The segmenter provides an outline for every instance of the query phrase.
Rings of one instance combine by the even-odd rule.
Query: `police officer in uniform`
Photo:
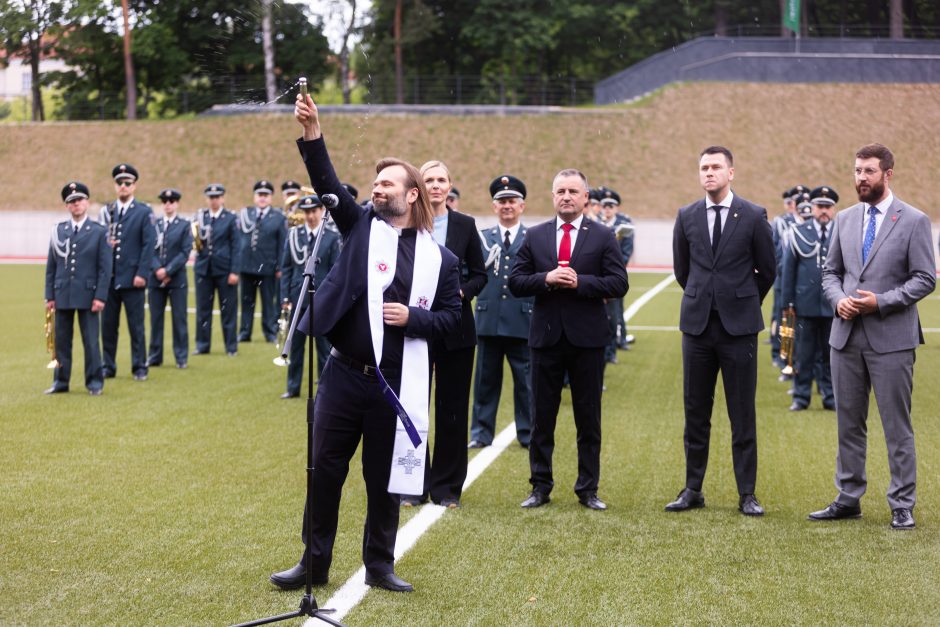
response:
[[[816,187],[810,194],[811,205],[803,210],[805,219],[802,224],[793,226],[783,258],[782,296],[787,305],[794,308],[796,315],[795,375],[790,411],[802,411],[809,407],[813,380],[816,379],[824,409],[835,410],[835,404],[829,359],[829,338],[834,312],[822,289],[822,269],[826,260],[831,233],[833,208],[838,201],[838,195],[830,186]]]
[[[131,164],[123,163],[114,167],[112,174],[118,199],[101,209],[100,220],[107,228],[113,251],[113,273],[107,303],[102,315],[103,370],[105,378],[114,377],[117,371],[116,356],[121,309],[124,305],[131,344],[132,374],[136,381],[147,380],[147,348],[145,334],[145,294],[156,236],[153,213],[150,206],[133,198],[139,173]]]
[[[164,317],[166,305],[169,299],[172,315],[172,339],[175,362],[178,368],[186,368],[188,360],[188,285],[186,265],[193,247],[191,221],[177,216],[181,194],[177,189],[169,188],[161,191],[158,197],[162,201],[164,214],[156,223],[156,244],[152,261],[153,272],[150,277],[149,302],[151,325],[151,338],[148,366],[161,366],[163,361]]]
[[[777,273],[773,288],[773,294],[772,313],[770,329],[771,335],[771,355],[774,366],[782,370],[787,364],[779,357],[780,347],[779,328],[786,303],[782,297],[782,273],[783,251],[786,246],[790,228],[801,221],[797,212],[797,200],[805,193],[809,191],[805,185],[796,185],[782,193],[784,213],[774,218],[772,222],[772,231],[777,267]]]
[[[54,311],[56,368],[52,387],[46,390],[46,394],[68,392],[71,372],[74,318],[77,312],[84,350],[85,368],[85,385],[91,395],[100,395],[103,387],[102,361],[99,346],[99,313],[104,309],[107,298],[112,268],[112,252],[107,239],[107,229],[87,217],[89,191],[87,185],[74,181],[66,184],[60,193],[71,215],[70,219],[57,224],[52,231],[46,269],[45,296],[47,310]]]
[[[273,342],[277,335],[278,299],[278,282],[282,275],[278,267],[286,236],[286,219],[282,213],[271,208],[271,197],[273,193],[273,184],[266,180],[261,180],[254,184],[254,206],[243,208],[239,216],[241,269],[241,324],[238,342],[250,342],[252,335],[256,297],[260,288],[262,316],[261,326],[266,341]]]
[[[304,271],[317,234],[322,226],[323,206],[317,195],[302,197],[296,206],[304,212],[305,223],[291,228],[288,233],[286,246],[281,260],[281,293],[283,297],[282,308],[289,308],[296,313],[298,305],[305,311],[307,304],[307,294],[301,294],[304,277]],[[306,337],[299,333],[292,340],[287,377],[287,391],[281,395],[282,399],[298,397],[301,391]],[[340,253],[340,235],[325,228],[318,252],[318,261],[314,278],[314,288],[321,286]],[[317,351],[317,378],[321,375],[331,348],[329,341],[324,336],[317,336],[315,340]]]
[[[237,355],[237,287],[239,275],[238,236],[238,218],[224,207],[224,185],[210,184],[204,191],[209,207],[200,209],[195,218],[198,239],[196,245],[198,249],[194,267],[197,306],[195,354],[206,354],[210,352],[213,303],[216,292],[218,293],[221,317],[221,323],[226,352],[230,356]]]
[[[529,377],[530,354],[527,342],[534,297],[516,297],[509,291],[508,282],[509,273],[528,229],[519,221],[525,209],[526,185],[519,179],[509,174],[495,178],[489,189],[498,224],[481,232],[486,271],[490,273],[489,278],[476,300],[477,355],[472,416],[470,449],[482,448],[491,444],[494,438],[497,412],[501,394],[504,356],[509,363],[513,379],[514,414],[517,440],[525,448],[529,447],[531,427],[531,393]]]
[[[632,219],[620,212],[621,198],[618,192],[603,186],[599,191],[600,201],[600,222],[613,230],[621,250],[625,269],[632,255],[634,246],[634,236]],[[618,299],[608,299],[607,306],[611,329],[612,341],[606,352],[607,361],[611,363],[617,363],[616,349],[628,350],[628,343],[632,341],[632,336],[628,336],[624,320],[623,298]]]

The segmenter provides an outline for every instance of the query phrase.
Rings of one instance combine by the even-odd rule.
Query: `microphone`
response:
[[[339,199],[337,195],[333,194],[325,194],[319,198],[323,205],[327,210],[331,210],[336,208],[339,203]]]

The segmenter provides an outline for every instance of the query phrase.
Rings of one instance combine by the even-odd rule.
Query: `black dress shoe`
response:
[[[229,351],[228,353],[227,351],[227,356],[232,357],[233,357],[237,356],[237,351]]]
[[[115,373],[107,369],[102,369],[102,374],[103,378],[115,378]]]
[[[100,388],[89,388],[88,391],[89,395],[94,396],[98,396],[102,395],[102,389]]]
[[[607,509],[607,505],[600,499],[599,499],[595,493],[589,493],[587,494],[579,495],[578,499],[580,504],[585,507],[594,510],[602,511]]]
[[[250,343],[252,338],[244,336],[239,336],[237,339],[238,343]]]
[[[134,380],[137,381],[146,381],[148,377],[148,376],[147,372],[143,371],[139,371],[133,375]]]
[[[833,502],[824,509],[809,514],[807,519],[818,521],[848,519],[853,519],[860,518],[862,514],[859,505],[852,507],[843,505],[837,502]]]
[[[44,394],[48,395],[60,393],[67,393],[70,389],[67,387],[62,387],[54,385],[46,390],[44,390]]]
[[[665,506],[665,511],[676,512],[699,508],[703,508],[705,504],[703,493],[686,488],[680,492],[676,500],[670,503]]]
[[[158,367],[162,366],[162,361],[152,361],[148,360],[147,364],[148,368],[151,367]]]
[[[548,494],[533,490],[530,494],[521,504],[521,508],[536,508],[544,505],[550,502],[550,498]]]
[[[789,406],[789,411],[794,412],[803,411],[807,409],[807,406],[799,402],[795,401]]]
[[[195,355],[207,355],[211,352],[207,349],[205,350],[196,350],[192,353]]]
[[[483,442],[475,439],[469,442],[467,448],[470,449],[479,449],[484,448],[489,445]]]
[[[412,592],[414,589],[412,585],[399,577],[393,572],[379,575],[372,575],[367,572],[365,578],[365,583],[370,586],[396,592]]]
[[[428,496],[400,495],[400,505],[403,507],[416,507],[428,502]]]
[[[185,362],[179,362],[176,367],[179,369],[186,369],[188,368],[188,364]]]
[[[299,397],[299,393],[296,393],[286,392],[280,395],[281,400],[282,399],[286,399],[295,398]]]
[[[444,499],[438,504],[448,509],[456,509],[460,508],[460,504],[459,499],[450,498],[448,499]]]
[[[823,406],[824,410],[835,411],[836,407],[834,402],[826,403],[824,401]]]
[[[899,530],[909,530],[915,528],[915,522],[910,509],[906,508],[897,508],[892,511],[892,515],[891,528]]]
[[[290,569],[272,574],[269,578],[271,582],[280,588],[286,590],[293,590],[306,586],[306,569],[299,563]],[[312,584],[319,586],[326,585],[328,581],[328,575],[313,575]]]
[[[763,516],[765,512],[756,497],[752,494],[741,495],[739,502],[739,511],[747,516]]]

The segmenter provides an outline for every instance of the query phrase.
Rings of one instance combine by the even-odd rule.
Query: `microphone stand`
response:
[[[313,454],[314,398],[313,388],[314,384],[313,375],[314,363],[313,308],[315,289],[315,273],[318,263],[318,252],[329,214],[327,207],[304,270],[304,279],[300,298],[307,297],[307,307],[310,317],[307,358],[308,363],[307,384],[308,389],[306,410],[307,422],[307,452],[305,526],[309,535],[313,528],[312,511],[312,491],[314,471]],[[308,616],[338,627],[344,627],[343,624],[325,615],[335,610],[319,608],[312,590],[312,545],[308,538],[305,547],[306,578],[305,593],[301,600],[299,609],[293,612],[268,617],[240,624],[234,627],[247,627],[266,624],[299,617]],[[294,313],[286,341],[282,350],[282,359],[288,357],[302,308],[298,306]],[[333,199],[324,198],[324,206],[331,205],[335,207],[335,202],[328,202]]]

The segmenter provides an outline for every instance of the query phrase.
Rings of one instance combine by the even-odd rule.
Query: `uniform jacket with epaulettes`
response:
[[[118,215],[118,205],[116,200],[102,208],[99,217],[99,222],[107,228],[110,237],[110,227],[114,222],[113,237],[113,285],[115,289],[123,289],[134,288],[133,282],[134,276],[149,277],[153,250],[156,237],[154,214],[149,204],[133,199],[122,217]]]
[[[494,254],[492,264],[485,267],[490,277],[476,298],[476,330],[478,336],[494,336],[528,339],[531,322],[534,297],[516,297],[509,290],[509,275],[528,228],[520,224],[519,229],[508,250],[502,250],[503,242],[500,236],[502,229],[497,226],[481,230],[481,235],[484,241],[483,252],[484,259],[489,260],[495,248],[499,249],[498,255]]]
[[[238,220],[234,213],[223,207],[218,216],[213,223],[209,208],[202,208],[196,213],[195,220],[200,233],[205,235],[202,249],[198,251],[194,266],[194,273],[199,277],[216,276],[223,276],[232,273],[237,274],[241,271],[238,251],[239,245],[239,232]]]
[[[809,219],[800,224],[793,224],[783,252],[782,271],[782,306],[787,307],[792,304],[798,317],[832,317],[834,312],[822,289],[822,268],[826,261],[834,222],[829,222],[826,242],[820,247],[815,220]]]
[[[238,215],[239,227],[239,240],[240,268],[241,272],[258,275],[273,276],[278,270],[285,243],[287,230],[286,219],[283,213],[273,207],[269,207],[262,220],[258,220],[259,210],[255,207],[247,207]],[[250,224],[252,228],[246,228]]]
[[[283,299],[288,299],[296,305],[303,283],[307,255],[311,254],[315,239],[308,238],[306,224],[301,224],[290,229],[283,251],[280,268],[282,274],[280,281],[280,292]],[[323,282],[339,256],[340,250],[340,236],[337,232],[327,229],[321,220],[320,228],[324,229],[318,252],[318,261],[314,278],[314,287],[318,288]],[[292,252],[291,238],[295,238],[296,244],[300,250]],[[296,264],[294,258],[294,253],[300,253],[297,257],[305,260],[302,264]]]
[[[165,217],[158,218],[155,225],[156,241],[153,255],[150,287],[184,288],[188,285],[185,267],[193,246],[193,235],[190,221],[177,215],[164,227],[167,221]],[[164,268],[170,280],[166,286],[153,274],[160,268]]]
[[[65,257],[58,255],[51,241],[47,259],[45,289],[45,300],[54,300],[57,309],[91,309],[93,300],[107,301],[112,271],[112,250],[108,243],[108,232],[105,227],[91,219],[86,219],[78,233],[73,232],[72,220],[67,220],[56,225],[54,231],[54,237],[60,244],[60,250],[68,252]]]

